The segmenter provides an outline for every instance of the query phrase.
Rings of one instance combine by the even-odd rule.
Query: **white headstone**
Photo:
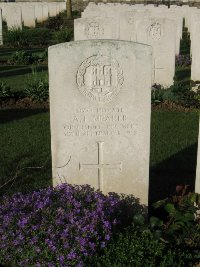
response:
[[[51,139],[53,178],[53,184],[56,185],[62,182],[67,182],[73,184],[88,184],[97,189],[101,189],[104,193],[111,192],[131,194],[140,199],[141,203],[148,204],[149,157],[150,141],[151,84],[152,50],[150,46],[125,41],[105,40],[88,40],[67,43],[56,45],[49,48],[49,71],[50,93]]]
[[[24,2],[21,6],[22,10],[22,18],[24,26],[30,27],[34,27],[36,26],[35,19],[36,21],[35,12],[35,7],[30,5],[30,4],[25,3],[24,5]]]
[[[153,48],[153,76],[152,78],[154,83],[160,84],[165,87],[172,85],[175,72],[175,50],[176,28],[174,28],[174,22],[171,20],[165,18],[155,17],[152,16],[149,11],[142,11],[133,10],[121,13],[120,28],[120,39],[123,40],[133,41],[137,42],[151,45]]]
[[[120,13],[120,28],[119,33],[120,31],[120,39],[123,40],[133,41],[136,42],[137,40],[137,31],[140,30],[137,26],[139,21],[145,17],[149,15],[149,11],[148,11],[143,8],[141,10],[137,9],[133,10],[130,9]],[[135,8],[135,5],[134,6]]]
[[[153,8],[155,9],[150,9],[151,13],[153,17],[160,17],[160,18],[173,20],[173,26],[172,24],[173,30],[173,34],[175,29],[175,34],[176,50],[176,54],[178,55],[180,51],[180,41],[182,36],[183,18],[180,14],[175,11],[177,10],[172,9],[172,10],[164,8]],[[175,36],[171,37],[174,38],[174,37]]]
[[[102,18],[96,17],[92,17],[94,18],[85,18],[75,19],[74,22],[74,40],[78,41],[79,40],[99,39],[117,39],[117,34],[116,29],[115,20],[111,18],[106,18],[100,17]]]
[[[39,23],[43,22],[43,8],[40,2],[39,4],[38,1],[35,5],[35,14],[37,22]]]
[[[2,22],[2,10],[0,7],[0,45],[3,45],[3,35]]]
[[[49,16],[49,10],[48,5],[44,4],[43,3],[42,7],[43,21],[47,20]]]
[[[137,42],[148,44],[153,47],[153,68],[154,70],[153,75],[153,79],[154,83],[158,83],[165,87],[167,87],[173,84],[173,80],[175,72],[175,37],[176,33],[173,27],[173,21],[167,19],[155,18],[147,18],[140,20],[137,25]]]
[[[191,52],[192,56],[191,75],[191,80],[196,81],[200,81],[200,55],[199,51],[200,37],[200,14],[197,14],[193,16],[191,27]]]
[[[22,12],[21,7],[16,5],[12,3],[6,3],[8,4],[4,6],[4,13],[6,20],[8,29],[17,28],[22,28]]]
[[[196,177],[195,188],[195,192],[200,194],[200,119],[199,122],[199,131],[198,146],[197,161]]]
[[[62,12],[66,10],[66,2],[63,2],[59,3],[60,12]]]
[[[55,17],[57,14],[57,4],[52,2],[50,2],[48,3],[49,13],[50,18],[51,17]]]

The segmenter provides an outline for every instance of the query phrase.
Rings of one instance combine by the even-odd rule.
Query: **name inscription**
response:
[[[132,123],[128,116],[126,111],[120,107],[118,108],[79,108],[75,110],[74,114],[69,122],[65,123],[63,127],[64,129],[64,135],[68,137],[71,136],[91,136],[89,137],[96,136],[108,136],[131,135],[136,135],[136,125]]]

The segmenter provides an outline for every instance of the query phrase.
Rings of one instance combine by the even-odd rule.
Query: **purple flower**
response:
[[[28,218],[22,218],[22,219],[17,222],[19,223],[17,223],[20,228],[24,228],[28,222]]]
[[[61,256],[58,256],[58,259],[61,265],[62,264],[63,266],[65,259],[66,258],[62,255],[59,255]]]
[[[110,240],[110,235],[107,234],[105,237],[105,240],[108,240],[106,241]]]
[[[107,243],[103,242],[101,244],[101,248],[105,248],[106,244]]]
[[[76,258],[76,253],[73,251],[72,251],[67,255],[67,259],[72,260]]]
[[[121,215],[125,216],[121,209],[125,202],[116,194],[103,195],[100,191],[96,191],[87,185],[81,186],[75,186],[63,184],[54,188],[49,187],[44,189],[27,194],[17,193],[10,197],[4,196],[0,205],[0,258],[5,261],[8,255],[7,251],[9,250],[10,261],[17,258],[22,266],[47,266],[51,267],[58,266],[69,266],[73,265],[79,267],[83,267],[83,258],[90,257],[101,247],[105,247],[112,236],[113,227],[120,222]],[[29,260],[28,265],[23,257],[25,255],[29,255]],[[15,248],[10,250],[11,245]]]

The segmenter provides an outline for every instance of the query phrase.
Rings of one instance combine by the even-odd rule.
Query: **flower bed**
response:
[[[120,221],[120,215],[125,219],[121,207],[126,203],[115,194],[111,194],[104,196],[100,191],[95,191],[88,186],[73,186],[66,184],[53,188],[49,188],[27,194],[17,193],[10,197],[4,196],[1,202],[0,209],[0,262],[3,264],[7,263],[13,266],[79,266],[83,266],[83,258],[91,256],[98,250],[106,246],[113,232],[115,227]]]

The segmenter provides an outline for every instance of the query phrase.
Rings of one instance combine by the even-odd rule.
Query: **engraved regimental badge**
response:
[[[158,22],[156,22],[152,24],[151,25],[149,28],[149,35],[151,38],[151,39],[156,41],[161,39],[161,38],[163,34],[162,25]]]
[[[134,24],[135,20],[136,13],[134,12],[127,12],[127,20],[128,24]]]
[[[89,39],[102,39],[104,33],[104,29],[99,25],[100,24],[96,22],[92,22],[88,24],[86,28],[86,35],[88,38]]]
[[[106,103],[112,101],[115,96],[119,93],[123,83],[124,79],[122,70],[119,65],[116,59],[109,57],[111,56],[101,55],[98,54],[90,57],[83,61],[78,70],[77,75],[77,83],[79,91],[90,100],[95,101],[99,103]]]

